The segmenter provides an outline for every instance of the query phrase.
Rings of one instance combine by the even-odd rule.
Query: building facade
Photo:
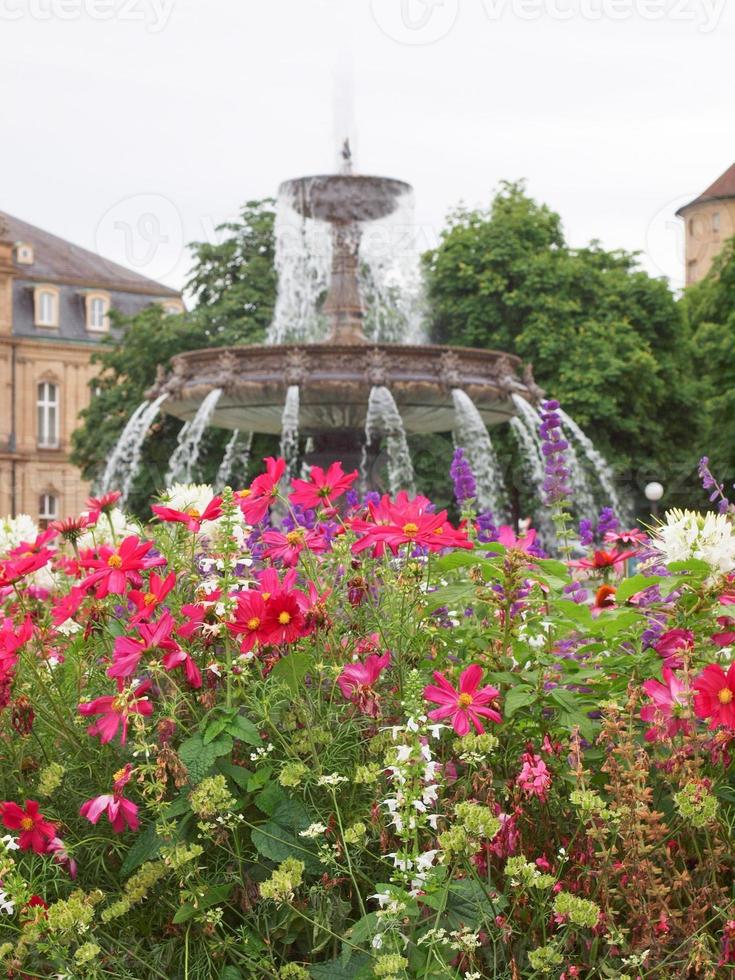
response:
[[[110,332],[110,309],[131,316],[152,303],[159,303],[172,313],[184,310],[179,293],[0,211],[0,517],[26,513],[41,523],[80,512],[90,489],[68,458],[72,433],[92,393],[90,385],[98,369],[90,360],[96,345]]]
[[[727,240],[735,236],[735,164],[734,164],[698,197],[678,210],[677,214],[685,221],[685,240],[686,284],[691,285],[703,279],[711,269],[714,260]]]

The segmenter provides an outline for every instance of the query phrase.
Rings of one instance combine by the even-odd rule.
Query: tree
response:
[[[587,430],[635,495],[654,477],[668,486],[667,504],[688,496],[698,458],[690,436],[700,422],[696,386],[691,379],[691,333],[666,283],[639,270],[635,254],[604,250],[594,241],[588,248],[572,249],[566,244],[559,215],[528,197],[522,184],[505,183],[488,210],[458,210],[452,215],[438,247],[425,256],[433,341],[506,350],[533,364],[536,379]]]
[[[193,266],[188,288],[196,304],[193,312],[176,315],[166,314],[160,306],[152,306],[131,318],[115,316],[112,334],[93,356],[101,371],[91,386],[95,392],[88,407],[81,413],[81,424],[72,436],[72,460],[80,467],[85,478],[93,481],[100,473],[125,424],[155,380],[157,365],[168,366],[173,355],[200,347],[262,342],[273,312],[276,290],[274,262],[274,201],[249,201],[242,209],[239,221],[223,224],[216,229],[222,237],[215,243],[193,243]],[[157,421],[145,447],[145,460],[131,498],[132,509],[144,510],[152,493],[161,488],[169,457],[175,447],[180,421],[164,415]],[[230,433],[225,430],[213,430],[207,434],[201,459],[202,477],[213,479]]]
[[[687,289],[682,300],[684,315],[693,335],[694,349],[693,371],[701,383],[701,395],[706,421],[701,449],[710,458],[713,471],[730,485],[735,478],[735,237],[727,242],[707,277],[699,283]]]

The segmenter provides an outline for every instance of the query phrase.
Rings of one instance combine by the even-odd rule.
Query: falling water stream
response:
[[[239,430],[235,429],[227,445],[215,479],[214,489],[220,491],[226,486],[239,486],[244,484],[247,476],[253,438],[253,433],[249,432],[242,435]]]
[[[510,419],[510,426],[518,447],[524,474],[534,488],[534,506],[533,523],[539,533],[543,547],[550,552],[554,550],[556,539],[555,529],[547,508],[543,506],[545,473],[544,464],[532,435],[524,422],[518,416]]]
[[[280,454],[286,462],[286,479],[296,475],[299,455],[299,413],[300,401],[298,385],[290,385],[287,390],[282,416],[281,431]]]
[[[613,509],[618,518],[626,522],[630,519],[629,509],[626,503],[622,501],[615,488],[613,472],[602,454],[597,450],[592,441],[574,420],[561,408],[559,413],[564,427],[581,448],[594,471],[601,487],[604,492],[606,501]]]
[[[222,389],[216,388],[207,394],[198,409],[194,418],[183,426],[178,435],[177,446],[169,461],[169,467],[166,476],[166,486],[170,487],[173,483],[188,483],[192,481],[194,471],[199,457],[202,438],[210,422],[222,393]]]
[[[481,510],[491,510],[496,520],[505,520],[508,515],[508,503],[501,471],[487,428],[477,408],[463,389],[455,388],[452,392],[455,414],[455,428],[454,432],[456,445],[463,447],[475,477],[477,488],[477,501]]]
[[[168,396],[163,394],[151,402],[145,401],[138,406],[128,421],[108,462],[99,485],[100,492],[105,493],[113,489],[121,488],[121,506],[125,505],[140,467],[142,447],[151,425],[157,416],[162,405]]]
[[[365,427],[366,443],[369,445],[382,436],[385,440],[389,491],[393,495],[400,490],[407,490],[411,495],[415,494],[415,477],[405,430],[397,405],[390,390],[384,386],[372,386],[369,397]]]

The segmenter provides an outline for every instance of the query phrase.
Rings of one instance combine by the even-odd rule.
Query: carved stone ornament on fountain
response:
[[[285,357],[284,376],[284,381],[287,386],[296,385],[302,385],[308,377],[307,364],[307,359],[305,351],[301,348],[296,347],[288,350]]]
[[[156,367],[156,374],[155,381],[145,393],[145,398],[150,401],[154,401],[158,397],[167,389],[168,374],[164,366],[159,363]]]
[[[538,405],[545,396],[545,391],[536,382],[534,377],[532,364],[530,362],[523,365],[522,380],[524,385],[534,404]]]
[[[385,350],[378,348],[372,348],[367,355],[366,378],[371,386],[382,386],[386,385],[389,374],[389,364],[387,355]]]
[[[446,392],[462,386],[462,375],[460,359],[454,351],[445,351],[439,359],[439,380],[442,387]]]
[[[229,394],[237,387],[239,379],[239,370],[238,372],[239,361],[236,355],[230,350],[226,349],[220,355],[217,362],[217,373],[215,377],[214,385]]]

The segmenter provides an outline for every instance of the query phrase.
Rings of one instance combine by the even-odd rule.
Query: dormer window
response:
[[[163,302],[162,304],[164,311],[167,315],[178,315],[184,312],[185,308],[183,302],[178,299],[171,299]]]
[[[34,262],[34,252],[32,244],[19,242],[15,247],[15,257],[18,264],[27,265],[32,265]]]
[[[109,331],[109,319],[110,299],[108,294],[100,292],[92,292],[87,294],[85,298],[86,306],[86,322],[87,330],[93,332],[105,332]]]
[[[36,327],[59,328],[59,294],[57,288],[47,285],[41,285],[34,289],[35,323]]]

